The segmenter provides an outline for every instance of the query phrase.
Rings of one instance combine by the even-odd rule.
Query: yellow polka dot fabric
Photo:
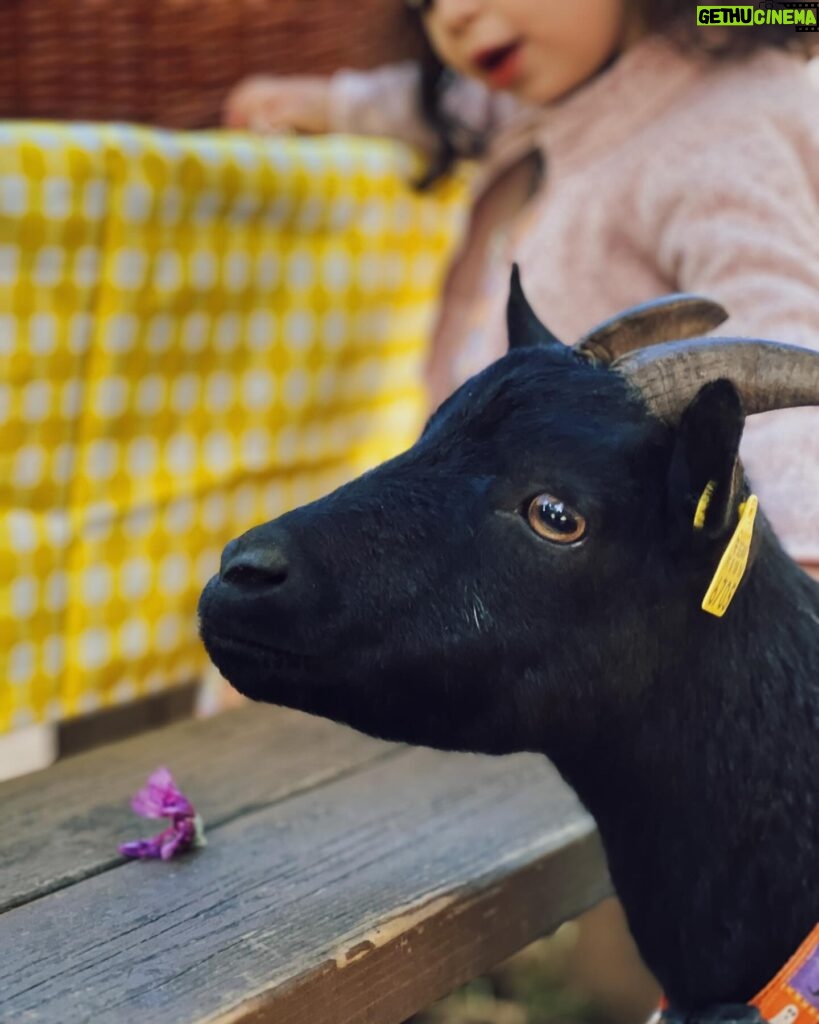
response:
[[[407,185],[416,169],[410,152],[387,143],[340,138],[259,140],[228,133],[175,134],[123,127],[6,123],[0,134],[0,731],[122,703],[196,677],[206,660],[197,637],[196,601],[228,538],[321,494],[412,443],[424,411],[420,376],[437,293],[452,245],[464,222],[464,184],[455,180],[423,198]]]

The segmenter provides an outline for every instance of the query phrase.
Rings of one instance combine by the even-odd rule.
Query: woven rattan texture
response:
[[[0,0],[0,117],[121,120],[184,128],[216,125],[225,93],[239,78],[252,73],[329,73],[342,66],[369,67],[410,54],[414,38],[400,0],[201,0]]]

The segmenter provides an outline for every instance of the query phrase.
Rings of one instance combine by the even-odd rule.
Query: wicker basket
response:
[[[328,73],[342,66],[369,67],[410,54],[413,40],[400,0],[195,0],[0,0],[0,117],[56,118],[82,120],[125,120],[182,128],[206,127],[218,123],[221,104],[228,89],[244,75],[261,72],[292,73]]]

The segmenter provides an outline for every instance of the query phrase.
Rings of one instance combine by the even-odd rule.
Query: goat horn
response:
[[[706,383],[722,378],[730,379],[740,395],[747,415],[800,406],[819,405],[819,351],[758,339],[700,337],[661,344],[653,348],[631,352],[615,361],[611,368],[622,375],[637,388],[652,413],[669,424],[676,424],[685,408]]]
[[[514,263],[511,271],[510,290],[507,305],[507,324],[509,349],[537,346],[557,346],[563,351],[567,347],[542,323],[528,301],[522,287],[518,264]]]
[[[692,294],[680,293],[655,299],[633,307],[603,322],[584,335],[572,348],[595,364],[607,366],[617,359],[635,350],[661,343],[703,335],[723,323],[728,317],[726,310],[718,303],[710,299]]]

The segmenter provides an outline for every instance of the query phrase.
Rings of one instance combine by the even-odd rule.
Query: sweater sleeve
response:
[[[368,71],[339,70],[330,80],[330,127],[333,132],[389,137],[418,146],[428,154],[436,149],[436,131],[425,121],[420,102],[420,66],[413,62],[404,62]],[[445,112],[490,141],[527,109],[509,94],[494,93],[475,80],[458,78],[447,91],[444,100]]]
[[[766,121],[736,126],[715,143],[715,126],[709,126],[709,137],[676,154],[665,154],[656,227],[661,268],[674,289],[705,294],[719,300],[732,315],[718,334],[766,338],[819,349],[819,128],[791,138]],[[761,503],[787,549],[797,559],[819,563],[819,408],[771,412],[748,419],[741,451],[749,477],[759,494]]]

